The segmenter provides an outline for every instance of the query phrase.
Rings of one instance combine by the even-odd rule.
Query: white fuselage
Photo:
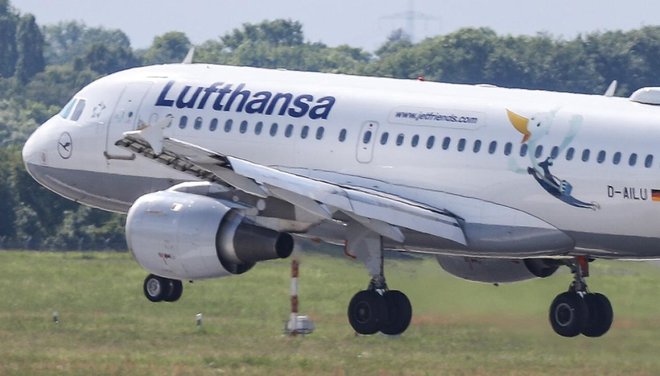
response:
[[[129,70],[105,77],[83,89],[74,99],[86,101],[79,118],[57,115],[35,132],[24,148],[24,158],[32,174],[45,185],[69,198],[110,210],[125,211],[138,196],[185,181],[191,177],[114,146],[124,133],[172,117],[166,135],[213,151],[323,181],[366,188],[450,212],[466,221],[485,225],[558,228],[573,239],[575,250],[605,257],[660,257],[660,201],[653,201],[653,190],[660,190],[660,155],[656,146],[660,139],[660,108],[621,98],[366,77],[197,64],[154,66]],[[66,179],[79,175],[94,182]],[[71,150],[63,147],[70,136]]]

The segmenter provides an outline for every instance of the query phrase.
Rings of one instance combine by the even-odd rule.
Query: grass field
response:
[[[346,305],[352,295],[369,281],[364,268],[356,262],[322,255],[304,255],[301,271],[301,311],[313,318],[318,330],[307,337],[288,338],[281,333],[288,314],[289,261],[265,262],[243,276],[185,284],[183,297],[176,303],[149,303],[142,294],[143,271],[127,254],[0,252],[0,375],[62,374],[83,375],[230,375],[239,374],[306,375],[326,374],[333,375],[532,375],[536,374],[627,375],[660,375],[660,268],[651,264],[596,261],[591,269],[590,289],[608,294],[615,308],[615,320],[611,332],[599,339],[556,337],[545,318],[552,298],[567,287],[571,277],[566,269],[551,278],[497,287],[461,281],[444,273],[432,259],[387,262],[388,284],[409,294],[414,309],[413,324],[403,336],[393,338],[382,336],[356,337],[346,321]],[[205,315],[202,330],[195,326],[195,313]],[[52,312],[59,312],[60,324],[53,323]]]

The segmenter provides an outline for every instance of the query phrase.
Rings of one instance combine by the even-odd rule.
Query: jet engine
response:
[[[225,276],[244,273],[260,261],[288,257],[293,251],[293,239],[291,235],[255,225],[245,218],[240,209],[231,203],[205,196],[174,191],[161,191],[142,196],[133,204],[128,213],[126,225],[126,235],[129,249],[136,260],[141,266],[156,275],[179,280],[192,280]]]
[[[538,259],[534,258],[526,259],[503,259],[470,257],[437,255],[436,258],[441,267],[449,273],[460,278],[472,281],[491,283],[503,283],[520,281],[535,278],[544,278],[553,274],[561,264],[558,260],[550,259]]]

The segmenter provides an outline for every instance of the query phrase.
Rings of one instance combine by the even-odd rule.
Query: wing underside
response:
[[[127,132],[124,138],[116,142],[117,146],[122,147],[144,157],[190,175],[197,179],[220,185],[228,189],[237,190],[258,198],[266,198],[273,197],[287,202],[310,215],[319,223],[326,221],[341,221],[347,218],[394,242],[406,243],[404,232],[412,231],[425,234],[465,246],[467,242],[458,217],[445,210],[433,208],[380,192],[313,179],[215,152],[174,138],[161,138],[155,148],[145,138],[142,131]]]

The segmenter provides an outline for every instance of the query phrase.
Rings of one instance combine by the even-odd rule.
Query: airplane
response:
[[[384,251],[396,251],[434,255],[444,270],[466,280],[488,283],[505,283],[552,276],[559,267],[567,266],[573,274],[570,286],[553,300],[548,315],[553,331],[562,336],[602,337],[611,327],[614,315],[607,296],[588,290],[589,263],[598,259],[651,259],[660,257],[660,235],[656,221],[660,208],[660,155],[656,155],[660,129],[660,88],[642,88],[627,98],[614,96],[612,87],[605,96],[441,83],[426,81],[187,63],[134,68],[102,77],[79,91],[60,112],[35,130],[22,149],[25,166],[35,181],[64,197],[89,206],[127,214],[126,233],[128,248],[135,260],[150,273],[143,282],[144,295],[152,302],[179,300],[183,290],[182,282],[243,274],[262,261],[288,257],[302,238],[343,246],[346,254],[363,262],[371,278],[367,288],[355,294],[347,308],[348,321],[356,333],[398,335],[410,327],[412,304],[403,292],[388,288],[384,271]]]

